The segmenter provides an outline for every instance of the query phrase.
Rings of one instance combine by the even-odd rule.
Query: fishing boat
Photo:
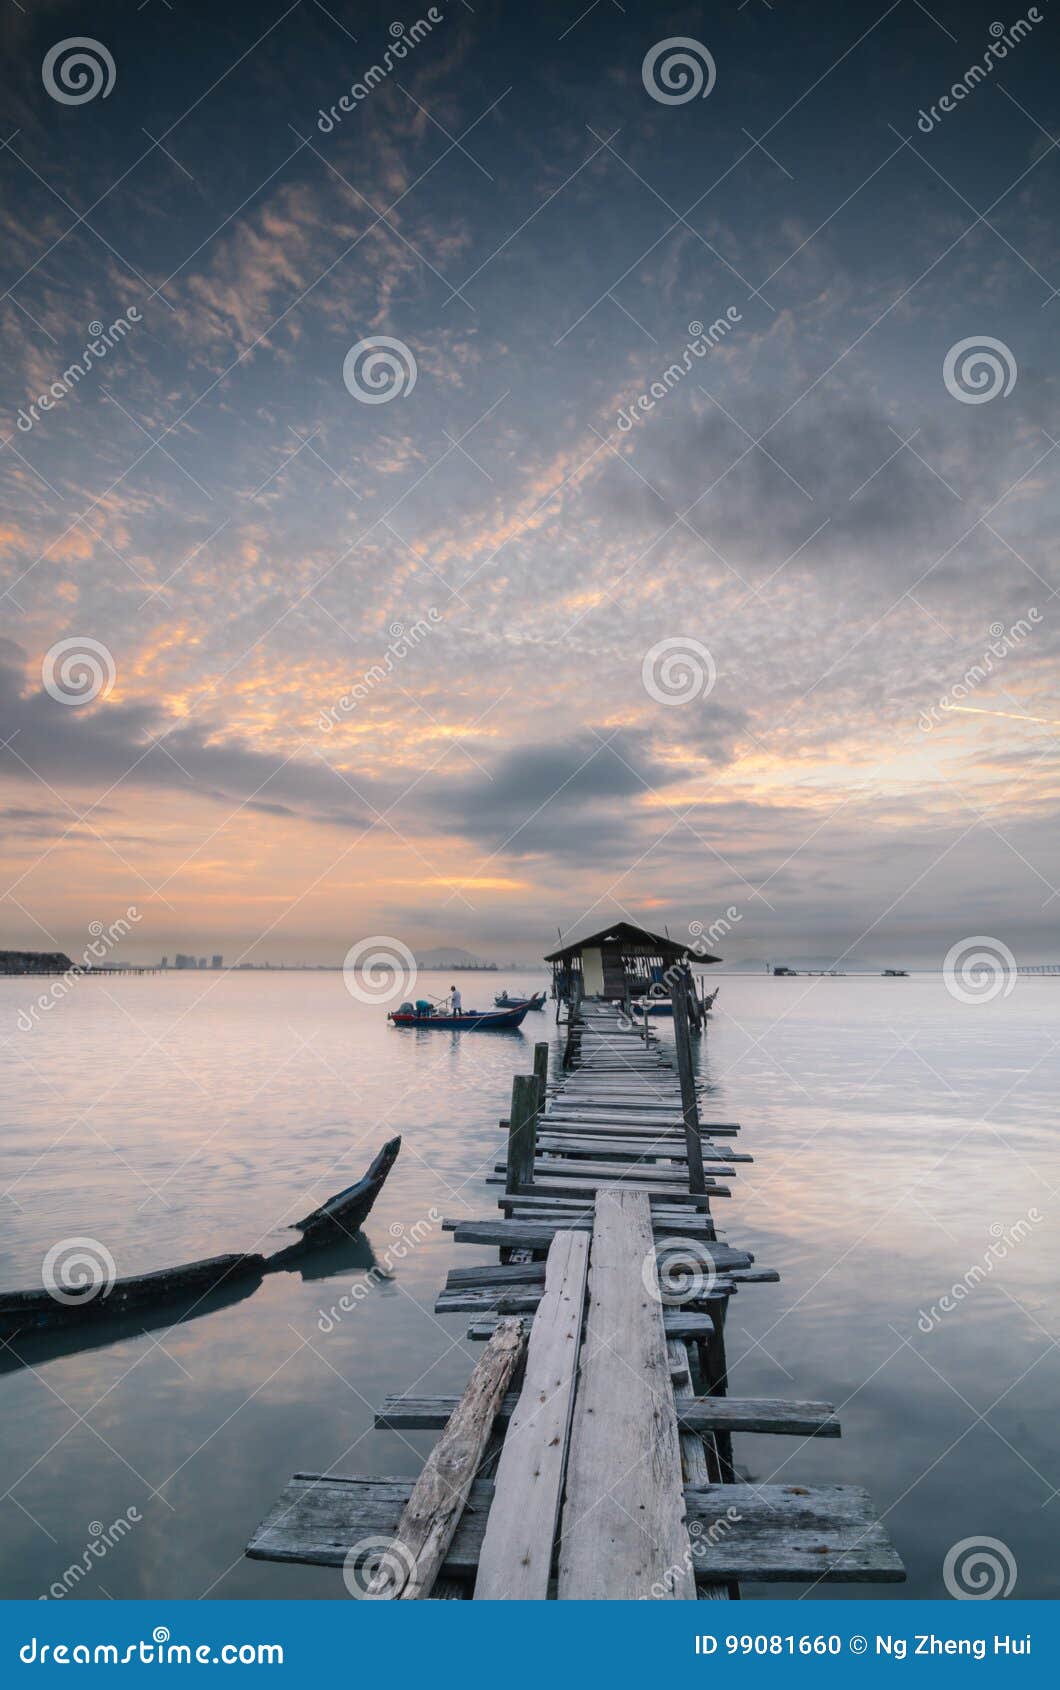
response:
[[[395,1011],[389,1012],[387,1017],[395,1026],[421,1028],[448,1029],[464,1031],[479,1030],[501,1030],[518,1028],[531,1006],[528,1000],[506,1009],[483,1010],[467,1010],[458,1015],[444,1009],[438,1009],[428,1003],[404,1003]]]
[[[520,1007],[525,1007],[529,1010],[539,1011],[544,1009],[546,1000],[546,993],[543,991],[528,998],[522,997],[511,997],[505,992],[495,997],[494,1002],[499,1009],[506,1009]]]

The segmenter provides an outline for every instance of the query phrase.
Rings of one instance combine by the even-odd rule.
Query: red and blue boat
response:
[[[522,1002],[509,1008],[480,1011],[467,1010],[457,1014],[421,1001],[416,1003],[403,1003],[397,1011],[389,1012],[388,1018],[395,1026],[469,1031],[478,1030],[502,1030],[518,1028],[531,1007],[529,1002]]]

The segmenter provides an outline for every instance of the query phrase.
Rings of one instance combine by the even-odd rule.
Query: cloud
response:
[[[516,746],[499,756],[487,772],[427,782],[417,805],[445,830],[479,842],[491,855],[502,852],[521,857],[542,854],[561,859],[581,855],[591,847],[600,860],[623,856],[642,825],[636,809],[643,797],[679,778],[680,770],[667,766],[654,756],[649,735],[639,730],[598,728],[564,740]]]
[[[0,775],[23,783],[38,778],[48,784],[83,793],[120,787],[166,789],[190,798],[203,798],[235,807],[242,804],[279,818],[305,814],[320,822],[348,827],[370,824],[372,814],[328,763],[307,756],[283,758],[218,735],[216,724],[174,724],[159,706],[140,702],[69,706],[53,699],[41,688],[26,689],[24,654],[7,640],[0,642],[0,710],[6,744],[0,747]]]

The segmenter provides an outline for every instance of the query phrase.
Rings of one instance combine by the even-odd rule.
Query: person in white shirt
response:
[[[451,988],[451,1012],[458,1017],[462,1014],[462,998],[460,990],[454,984]]]

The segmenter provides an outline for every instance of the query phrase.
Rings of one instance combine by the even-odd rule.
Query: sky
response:
[[[336,961],[367,935],[535,960],[564,933],[626,917],[683,936],[697,922],[728,959],[811,952],[933,967],[964,937],[991,934],[1023,961],[1060,961],[1057,484],[1059,6],[1003,10],[961,0],[663,7],[645,0],[392,7],[319,3],[80,5],[5,6],[0,411],[0,946],[82,951],[92,926],[137,911],[123,958],[221,950],[229,961]]]

